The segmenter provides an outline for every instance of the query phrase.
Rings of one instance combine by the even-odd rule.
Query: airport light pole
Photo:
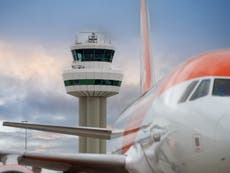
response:
[[[27,141],[28,133],[28,129],[26,127],[25,132],[25,143],[24,148],[26,152],[27,150]],[[26,121],[22,121],[22,123],[28,123],[28,121],[24,120]]]

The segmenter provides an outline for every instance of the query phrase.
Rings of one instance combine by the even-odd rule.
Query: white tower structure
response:
[[[115,50],[110,41],[107,41],[103,35],[96,33],[84,33],[88,35],[84,41],[76,40],[75,44],[71,48],[73,59],[72,68],[64,71],[63,76],[65,86],[67,93],[71,95],[79,98],[79,126],[95,127],[106,128],[106,120],[107,122],[106,113],[106,101],[108,97],[118,94],[121,84],[123,76],[122,72],[111,68],[112,61],[114,56]],[[106,153],[106,141],[93,138],[79,137],[79,152],[84,153]]]

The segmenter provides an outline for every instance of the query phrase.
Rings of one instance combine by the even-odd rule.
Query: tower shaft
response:
[[[90,97],[79,97],[79,126],[95,127],[106,128],[106,98],[104,97],[92,97],[88,96]],[[107,141],[94,138],[79,137],[79,152],[82,153],[106,153],[106,142]]]

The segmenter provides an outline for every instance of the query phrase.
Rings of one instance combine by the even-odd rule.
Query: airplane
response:
[[[18,123],[12,122],[4,122],[3,125],[7,126],[52,132],[80,136],[122,141],[121,147],[114,154],[46,154],[29,152],[7,151],[0,151],[0,158],[5,166],[0,167],[0,172],[37,173],[43,168],[61,171],[65,173],[143,173],[202,173],[206,172],[213,173],[230,173],[230,116],[228,115],[230,111],[230,49],[208,52],[189,59],[184,63],[179,66],[160,82],[155,81],[149,43],[149,30],[146,0],[141,0],[141,29],[143,45],[141,84],[142,95],[122,112],[120,117],[116,124],[118,125],[125,125],[125,128],[108,129],[104,129],[92,127],[78,127],[74,128],[48,125]],[[30,170],[24,166],[31,166],[34,170]]]

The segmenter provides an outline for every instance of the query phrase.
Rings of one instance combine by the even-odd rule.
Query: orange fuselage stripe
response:
[[[206,53],[199,56],[195,58],[193,58],[187,61],[183,64],[177,68],[164,80],[159,89],[158,94],[161,94],[170,88],[178,84],[192,79],[208,76],[216,76],[225,77],[223,76],[229,77],[230,75],[230,50],[222,50],[224,51],[219,51]]]

